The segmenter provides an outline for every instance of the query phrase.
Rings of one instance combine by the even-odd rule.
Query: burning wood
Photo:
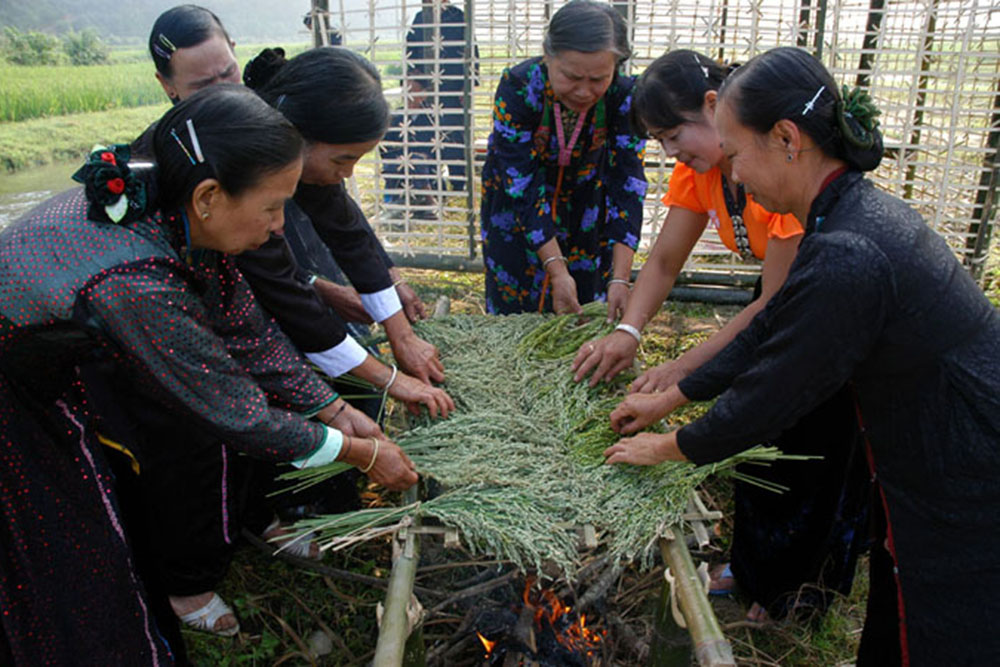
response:
[[[601,664],[600,655],[606,631],[593,629],[587,625],[586,614],[577,615],[549,589],[535,589],[535,577],[527,577],[523,593],[521,608],[483,620],[484,633],[476,633],[485,650],[484,658],[487,665],[537,665],[541,667],[589,667]]]

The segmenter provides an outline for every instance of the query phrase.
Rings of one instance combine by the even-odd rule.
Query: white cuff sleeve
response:
[[[334,462],[342,449],[343,441],[343,434],[339,431],[326,426],[326,436],[323,442],[319,448],[310,454],[290,463],[298,469],[315,467]]]
[[[334,347],[321,352],[308,353],[304,354],[308,360],[315,364],[330,377],[339,377],[360,365],[368,357],[368,352],[350,336],[346,336],[344,340]]]
[[[361,301],[367,313],[377,322],[382,322],[398,312],[402,309],[402,305],[400,301],[395,287],[393,286],[374,293],[366,294],[360,294]]]

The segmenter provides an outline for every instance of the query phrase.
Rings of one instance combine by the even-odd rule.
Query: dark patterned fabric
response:
[[[287,461],[307,454],[323,443],[325,428],[302,419],[335,398],[333,392],[303,364],[297,352],[258,307],[232,258],[212,251],[196,251],[185,261],[180,220],[158,215],[124,227],[88,221],[81,189],[54,198],[0,232],[0,513],[4,549],[0,561],[0,618],[10,661],[26,664],[77,664],[82,658],[93,664],[170,664],[172,657],[150,616],[147,600],[136,577],[97,433],[128,436],[129,422],[124,400],[118,411],[90,395],[94,388],[80,379],[99,366],[96,376],[113,378],[117,391],[168,411],[238,450],[266,460]]]
[[[286,224],[297,230],[310,225],[337,264],[360,294],[371,294],[391,287],[393,282],[387,270],[393,265],[359,206],[348,193],[343,183],[321,186],[300,183],[293,199],[285,208]],[[295,256],[301,266],[325,276],[322,264],[313,259],[313,249],[301,244],[297,244],[290,238]]]
[[[678,442],[684,454],[697,463],[713,461],[770,438],[850,380],[854,386],[885,507],[898,570],[907,653],[913,665],[991,664],[1000,653],[1000,597],[1000,483],[1000,316],[939,236],[905,203],[874,188],[860,173],[848,173],[837,178],[814,202],[804,238],[785,284],[760,315],[720,354],[681,383],[683,393],[696,401],[720,395],[705,417],[679,430]]]
[[[484,260],[486,265],[486,299],[488,312],[501,314],[537,311],[545,275],[536,249],[555,237],[576,283],[580,304],[604,298],[612,269],[613,245],[622,242],[634,250],[639,242],[643,213],[642,204],[647,188],[643,165],[644,142],[632,133],[627,120],[634,78],[617,74],[602,100],[590,109],[561,184],[556,219],[551,216],[558,176],[558,141],[553,110],[554,97],[545,65],[539,57],[505,70],[495,96],[492,131],[482,177],[483,196],[481,215]],[[565,132],[568,143],[573,129]]]

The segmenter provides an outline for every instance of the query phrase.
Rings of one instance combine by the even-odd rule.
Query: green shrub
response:
[[[58,51],[59,43],[58,39],[50,35],[34,31],[23,32],[12,26],[4,26],[2,53],[7,61],[17,65],[51,65],[59,63],[59,55]]]
[[[80,66],[108,64],[109,60],[109,48],[99,37],[95,30],[89,28],[79,32],[71,31],[62,36],[62,47],[72,65]]]

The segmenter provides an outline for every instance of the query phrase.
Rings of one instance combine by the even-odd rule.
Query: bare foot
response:
[[[763,624],[770,622],[770,618],[765,608],[754,601],[748,611],[746,617],[747,621]]]
[[[209,591],[204,593],[190,596],[169,596],[169,601],[174,612],[179,618],[185,615],[198,610],[207,605],[211,600],[213,595],[213,591]],[[237,627],[239,623],[233,614],[229,613],[221,616],[217,619],[213,627],[214,632],[219,633],[223,633]]]

